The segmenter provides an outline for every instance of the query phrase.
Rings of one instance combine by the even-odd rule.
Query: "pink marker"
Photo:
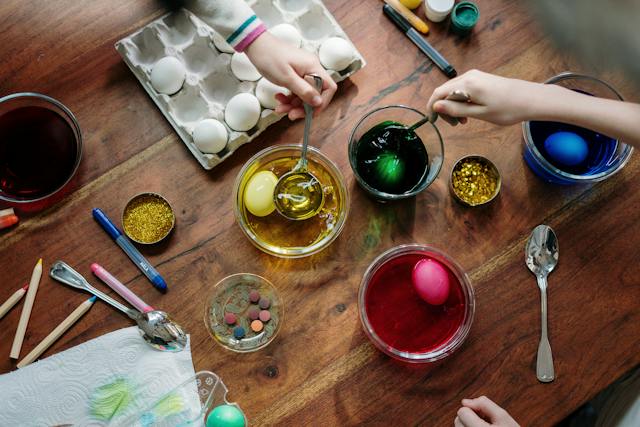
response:
[[[94,274],[127,301],[137,309],[143,313],[145,313],[155,310],[147,304],[128,288],[118,280],[105,269],[96,263],[92,263],[91,269]]]

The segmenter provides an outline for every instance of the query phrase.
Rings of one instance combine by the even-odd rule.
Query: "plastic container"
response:
[[[388,355],[403,362],[416,363],[433,362],[447,357],[462,345],[469,333],[473,320],[475,309],[475,298],[472,286],[465,272],[456,262],[443,252],[431,246],[418,244],[409,244],[395,247],[385,252],[373,261],[366,271],[361,282],[358,297],[359,314],[366,335],[379,350]],[[377,272],[387,264],[397,259],[409,255],[417,255],[434,259],[447,268],[450,273],[454,275],[460,286],[460,292],[464,307],[461,314],[462,318],[457,328],[449,338],[439,346],[428,351],[420,352],[404,351],[383,340],[373,325],[366,306],[369,287]],[[388,313],[390,322],[394,313]],[[411,329],[402,333],[414,333]],[[415,298],[419,298],[416,293]],[[401,310],[405,309],[404,305]]]
[[[433,22],[440,22],[446,19],[446,18],[451,12],[454,6],[455,0],[424,0],[424,8],[425,14],[428,19]]]
[[[236,403],[232,403],[227,400],[228,389],[217,375],[209,371],[200,371],[169,392],[161,396],[152,404],[136,412],[122,423],[118,423],[119,426],[134,427],[147,427],[152,426],[156,427],[197,426],[204,426],[208,415],[214,408],[220,405],[231,405],[241,409]],[[245,425],[247,425],[247,420],[245,415]]]
[[[293,168],[301,155],[301,145],[281,145],[269,147],[259,152],[246,162],[238,174],[234,186],[234,210],[237,222],[244,233],[254,245],[265,253],[284,258],[297,258],[312,255],[328,247],[338,236],[344,227],[349,212],[349,197],[343,176],[335,164],[317,149],[313,147],[308,148],[307,156],[310,172],[318,178],[325,192],[325,203],[319,214],[312,218],[302,221],[297,221],[286,219],[276,211],[264,217],[253,217],[245,206],[244,195],[246,186],[252,176],[261,170],[272,170],[278,178]]]
[[[362,135],[375,126],[385,121],[393,121],[407,125],[415,123],[426,116],[418,110],[404,105],[391,105],[372,110],[361,118],[354,128],[349,138],[348,153],[351,167],[358,184],[370,195],[382,202],[398,200],[413,197],[426,189],[437,177],[442,167],[444,152],[443,140],[436,126],[431,123],[425,123],[415,131],[422,141],[428,154],[429,168],[419,184],[411,191],[400,194],[393,194],[380,191],[370,186],[360,175],[357,170],[356,157],[357,144]]]
[[[563,185],[586,184],[602,181],[612,176],[621,170],[629,160],[634,148],[619,141],[615,148],[604,162],[601,168],[594,173],[581,175],[569,173],[558,168],[548,161],[536,146],[532,136],[531,127],[531,122],[527,121],[523,123],[524,151],[524,159],[532,171],[541,178],[550,183]],[[602,98],[617,100],[623,100],[622,96],[609,84],[597,78],[570,72],[564,72],[544,82],[548,84],[555,84],[566,88],[583,92]]]
[[[475,3],[468,1],[464,1],[455,5],[451,13],[451,30],[455,33],[461,36],[468,36],[477,23],[479,18],[479,9]]]

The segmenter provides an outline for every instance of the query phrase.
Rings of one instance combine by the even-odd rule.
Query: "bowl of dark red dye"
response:
[[[36,202],[49,198],[64,188],[74,176],[79,166],[82,154],[82,138],[78,123],[71,111],[60,102],[48,96],[35,93],[17,93],[0,98],[0,200],[12,204],[24,204]]]
[[[604,180],[612,176],[623,168],[629,160],[633,151],[631,146],[608,136],[580,127],[562,123],[543,121],[528,121],[523,123],[523,134],[525,143],[524,154],[525,161],[533,172],[541,178],[551,183],[564,185],[581,184],[588,184]],[[622,96],[609,84],[599,79],[592,77],[569,72],[564,72],[547,80],[544,84],[555,84],[582,93],[602,98],[623,101]],[[559,161],[548,151],[549,146],[544,143],[551,137],[560,133],[569,133],[577,136],[586,142],[586,155],[583,160],[576,164],[568,165]]]
[[[447,357],[462,345],[469,333],[475,312],[475,300],[473,288],[465,272],[456,262],[443,252],[433,247],[419,244],[410,244],[396,247],[387,251],[374,260],[365,273],[360,286],[358,300],[360,317],[365,333],[377,348],[386,354],[403,362],[416,363],[433,362]],[[449,275],[450,291],[446,301],[440,305],[432,305],[425,302],[415,291],[412,281],[412,272],[415,264],[424,259],[431,259],[441,264]]]

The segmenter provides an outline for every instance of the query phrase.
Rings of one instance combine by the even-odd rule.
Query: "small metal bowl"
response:
[[[123,210],[122,217],[122,225],[125,235],[130,239],[139,244],[148,245],[155,244],[166,238],[174,228],[175,224],[175,214],[171,205],[164,197],[156,193],[147,192],[145,193],[141,193],[134,196],[128,201]],[[157,239],[150,241],[141,240],[133,236],[130,228],[127,224],[126,218],[129,210],[132,209],[133,205],[144,198],[154,198],[165,204],[171,212],[171,224],[163,234]],[[161,226],[162,224],[157,225]]]
[[[482,206],[487,204],[494,200],[499,193],[501,188],[501,176],[499,171],[495,165],[488,159],[479,155],[468,155],[457,160],[454,164],[451,170],[449,182],[449,188],[455,200],[465,206],[472,207]],[[474,203],[467,199],[466,199],[455,190],[453,183],[453,177],[454,173],[460,166],[463,162],[470,160],[475,160],[488,166],[490,171],[496,179],[497,181],[496,189],[491,197],[485,201],[480,203]]]

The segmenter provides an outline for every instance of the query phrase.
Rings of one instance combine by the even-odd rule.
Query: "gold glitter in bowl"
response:
[[[455,199],[467,206],[480,206],[490,202],[498,195],[501,187],[501,177],[497,168],[491,161],[484,157],[476,155],[471,155],[459,159],[454,165],[452,169],[450,181],[450,189]]]
[[[135,196],[129,201],[125,207],[123,214],[122,221],[124,232],[128,238],[138,243],[145,244],[152,244],[157,243],[164,239],[171,231],[175,224],[175,216],[171,207],[167,200],[158,194],[152,193],[143,193]]]

